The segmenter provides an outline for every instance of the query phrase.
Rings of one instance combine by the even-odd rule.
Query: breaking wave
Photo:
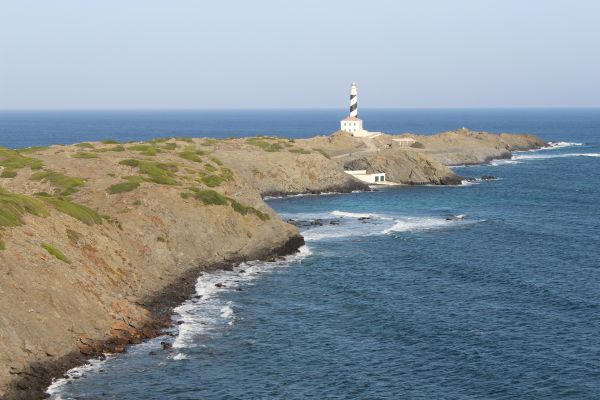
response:
[[[178,333],[173,343],[173,349],[179,353],[186,348],[198,347],[198,338],[207,335],[219,334],[223,328],[234,324],[236,319],[235,308],[235,303],[231,301],[225,302],[220,295],[223,291],[238,291],[243,290],[243,286],[247,285],[262,274],[297,264],[312,253],[307,246],[303,246],[297,253],[272,262],[256,261],[245,262],[235,267],[230,271],[217,271],[204,274],[197,279],[195,295],[173,310],[176,314],[173,319],[178,328]]]
[[[456,216],[447,218],[431,217],[407,217],[395,220],[395,224],[382,232],[386,234],[413,231],[424,231],[429,230],[442,229],[474,224],[479,222],[483,222],[483,220],[470,220],[466,219],[466,216],[461,214]]]
[[[224,291],[231,290],[240,290],[262,274],[299,263],[312,252],[307,246],[302,246],[297,253],[272,262],[252,261],[240,264],[229,271],[217,271],[201,274],[196,283],[196,291],[193,297],[174,309],[175,314],[173,318],[174,325],[172,334],[177,334],[172,344],[173,352],[168,358],[177,361],[189,359],[184,349],[197,346],[198,338],[206,335],[217,334],[224,328],[234,324],[236,318],[235,313],[235,302],[223,300],[219,294]],[[106,363],[119,357],[108,353],[104,359],[90,359],[85,365],[74,368],[68,371],[63,378],[55,380],[46,390],[52,400],[65,400],[62,396],[63,388],[74,380],[79,379],[85,375],[100,371],[106,367]],[[169,340],[165,335],[147,342],[133,346],[129,352],[141,350],[155,349],[161,341]]]
[[[569,147],[582,146],[583,144],[584,143],[572,142],[568,142],[561,141],[557,142],[548,142],[548,146],[541,148],[544,149],[556,149]],[[530,150],[533,151],[538,151],[536,150]]]
[[[600,157],[600,153],[565,153],[561,154],[519,154],[513,155],[512,160],[526,160],[547,159],[555,158],[578,157]]]

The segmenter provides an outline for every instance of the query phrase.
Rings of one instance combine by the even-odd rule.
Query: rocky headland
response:
[[[478,163],[510,156],[510,151],[540,148],[546,143],[530,135],[499,135],[461,130],[433,136],[401,135],[381,135],[371,139],[355,138],[343,132],[301,140],[265,137],[220,140],[180,138],[161,139],[140,143],[97,142],[15,150],[0,148],[0,397],[8,399],[40,398],[53,377],[61,376],[67,369],[105,352],[123,352],[127,345],[157,336],[170,322],[171,309],[191,295],[200,272],[252,259],[269,259],[295,252],[304,242],[297,228],[281,220],[263,200],[263,196],[368,190],[368,186],[345,173],[343,169],[366,169],[370,172],[386,172],[388,179],[399,184],[458,184],[462,179],[447,166]],[[402,147],[392,139],[411,136],[416,142],[412,147]]]

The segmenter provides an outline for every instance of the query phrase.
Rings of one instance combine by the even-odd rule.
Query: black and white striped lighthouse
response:
[[[350,117],[358,117],[358,107],[357,90],[357,86],[355,82],[353,82],[351,86],[350,95]]]
[[[362,120],[358,116],[358,108],[357,87],[356,83],[353,82],[351,86],[350,93],[350,112],[348,116],[340,121],[340,130],[345,131],[350,133],[354,136],[365,136],[369,132],[364,131],[362,125]]]

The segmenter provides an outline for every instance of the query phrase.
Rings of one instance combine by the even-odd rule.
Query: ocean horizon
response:
[[[339,122],[347,113],[347,109],[261,109],[257,110],[221,109],[215,110],[10,110],[0,111],[0,146],[15,148],[61,144],[110,139],[122,141],[140,141],[160,137],[180,136],[226,138],[262,135],[304,138],[319,135],[327,135],[339,129]],[[391,133],[404,133],[431,134],[463,128],[500,133],[528,133],[540,135],[547,140],[558,140],[561,134],[579,128],[588,129],[595,126],[600,118],[600,108],[517,108],[395,109],[389,108],[377,109],[361,108],[361,115],[366,129]]]

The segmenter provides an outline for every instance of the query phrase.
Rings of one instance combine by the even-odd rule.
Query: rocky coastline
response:
[[[196,278],[204,271],[229,268],[240,262],[257,259],[266,260],[293,253],[304,243],[297,227],[283,221],[262,199],[297,194],[347,193],[372,189],[344,172],[344,168],[384,172],[397,184],[460,184],[461,180],[447,165],[487,162],[492,159],[510,157],[511,151],[537,149],[546,143],[530,135],[499,135],[461,130],[434,136],[411,136],[422,145],[412,148],[397,147],[394,135],[381,135],[366,141],[341,132],[309,139],[291,139],[263,137],[222,140],[175,138],[123,144],[109,141],[16,150],[0,149],[0,378],[0,399],[41,399],[50,381],[87,359],[126,350],[127,346],[157,336],[171,324],[172,309],[192,295]]]
[[[132,319],[115,323],[111,329],[111,336],[103,339],[95,339],[88,336],[81,337],[76,345],[77,349],[57,359],[44,362],[33,362],[27,371],[19,371],[6,394],[1,398],[19,400],[40,399],[45,397],[46,390],[54,378],[62,376],[70,369],[83,364],[88,360],[94,358],[104,359],[105,354],[120,353],[126,351],[127,346],[140,343],[146,340],[165,335],[165,330],[172,326],[173,309],[191,297],[195,292],[195,283],[200,275],[207,272],[230,269],[240,263],[252,260],[272,261],[277,258],[293,254],[305,243],[302,236],[298,235],[290,238],[280,246],[275,248],[266,248],[255,254],[237,258],[204,266],[196,266],[190,269],[172,283],[155,293],[150,294],[136,303],[149,311],[149,315],[143,320]]]

